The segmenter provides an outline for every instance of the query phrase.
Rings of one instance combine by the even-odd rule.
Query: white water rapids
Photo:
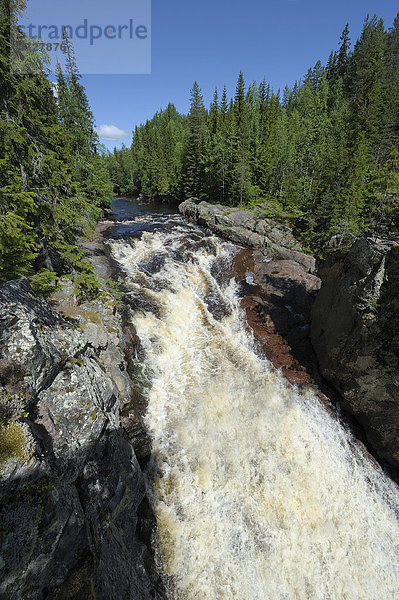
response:
[[[167,219],[171,227],[143,233],[141,239],[110,241],[112,253],[127,275],[125,281],[135,310],[134,323],[145,351],[144,365],[149,382],[147,424],[153,439],[154,464],[152,473],[151,496],[158,527],[158,554],[167,582],[169,600],[399,600],[399,558],[398,489],[369,457],[356,447],[351,436],[321,404],[311,390],[303,392],[291,384],[257,352],[237,296],[237,284],[227,276],[229,263],[236,248],[175,217]]]

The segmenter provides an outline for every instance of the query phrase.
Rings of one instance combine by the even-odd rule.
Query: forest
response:
[[[1,0],[0,42],[0,140],[2,151],[0,162],[0,282],[22,276],[28,276],[34,289],[45,294],[54,291],[59,275],[73,273],[78,294],[97,293],[97,282],[91,267],[77,241],[90,232],[113,196],[113,188],[99,151],[99,142],[94,125],[94,119],[80,77],[71,42],[65,33],[64,40],[67,49],[65,70],[58,64],[56,86],[48,77],[48,57],[44,51],[40,51],[17,25],[18,18],[26,6],[23,0]],[[13,53],[10,46],[11,32],[15,44]]]
[[[293,88],[275,92],[267,82],[245,84],[243,72],[239,74],[234,97],[229,99],[225,87],[221,93],[216,89],[209,110],[205,107],[200,87],[196,81],[192,89],[189,115],[180,115],[172,103],[135,130],[132,145],[110,153],[104,159],[116,193],[123,195],[143,194],[144,198],[178,202],[192,196],[215,203],[247,207],[262,203],[272,218],[291,222],[305,246],[314,253],[321,255],[333,237],[341,242],[363,234],[390,235],[399,227],[399,13],[390,29],[385,27],[382,18],[367,16],[359,40],[352,45],[348,24],[343,30],[337,49],[331,52],[326,66],[319,60]]]
[[[114,195],[142,195],[147,199],[177,202],[192,197],[233,206],[253,207],[261,203],[271,218],[290,222],[306,248],[321,256],[333,237],[341,241],[365,234],[390,235],[398,230],[399,220],[399,13],[390,29],[376,16],[366,18],[360,37],[352,47],[348,25],[344,29],[336,51],[332,51],[326,65],[318,61],[294,87],[275,92],[267,82],[245,84],[243,72],[239,74],[234,97],[229,99],[225,88],[215,91],[211,105],[206,109],[198,82],[192,86],[189,115],[180,114],[172,104],[135,129],[131,147],[103,154],[95,128],[94,120],[81,79],[70,40],[65,33],[67,55],[64,70],[58,64],[56,84],[50,82],[46,52],[36,48],[16,23],[25,6],[24,0],[1,0],[0,43],[0,135],[2,146],[0,178],[0,282],[26,275],[38,291],[52,290],[62,274],[74,273],[78,292],[95,293],[97,283],[78,241],[89,234]],[[11,58],[10,31],[18,38],[18,53]]]

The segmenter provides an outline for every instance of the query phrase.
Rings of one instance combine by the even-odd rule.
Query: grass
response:
[[[26,440],[25,435],[20,425],[15,422],[10,422],[7,426],[0,429],[0,469],[2,469],[8,460],[13,458],[21,460],[25,460],[25,448]]]

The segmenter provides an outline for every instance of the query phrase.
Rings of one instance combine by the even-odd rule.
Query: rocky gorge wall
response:
[[[354,243],[344,260],[325,270],[322,287],[313,307],[311,337],[323,375],[332,382],[341,395],[344,407],[363,425],[369,441],[380,456],[399,468],[399,246],[397,241],[361,239]]]
[[[65,599],[86,600],[93,598],[106,600],[158,598],[158,581],[151,552],[152,515],[148,504],[142,471],[137,456],[144,461],[149,452],[148,441],[141,425],[132,381],[127,374],[135,335],[126,326],[112,297],[107,295],[78,306],[73,297],[73,283],[64,279],[63,290],[57,294],[57,309],[33,293],[25,278],[0,285],[0,405],[2,424],[0,437],[0,599]]]

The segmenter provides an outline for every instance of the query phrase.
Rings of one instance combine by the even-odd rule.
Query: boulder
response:
[[[319,361],[322,373],[336,388],[342,396],[345,407],[362,423],[369,441],[379,456],[387,460],[395,466],[399,466],[399,251],[398,242],[386,240],[359,239],[354,244],[341,264],[337,264],[326,271],[321,289],[314,303],[312,314],[311,339]]]

